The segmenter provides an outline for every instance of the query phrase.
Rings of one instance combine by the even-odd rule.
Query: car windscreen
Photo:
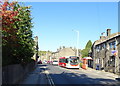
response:
[[[78,60],[79,59],[70,59],[70,64],[75,65],[77,65],[79,63]]]
[[[59,62],[57,61],[52,61],[55,62]]]

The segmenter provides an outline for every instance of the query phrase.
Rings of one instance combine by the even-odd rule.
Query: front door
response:
[[[110,56],[109,65],[109,72],[110,72],[114,73],[115,71],[115,56]]]

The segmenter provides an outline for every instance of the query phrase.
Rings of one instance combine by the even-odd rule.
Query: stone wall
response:
[[[19,81],[23,79],[23,78],[28,72],[32,71],[35,67],[35,62],[30,62],[32,63],[28,64],[24,67],[22,65],[18,64],[10,65],[2,68],[2,84],[18,84]]]
[[[104,41],[105,45],[106,43],[106,48],[101,49],[100,48],[98,52],[96,49],[95,46],[98,46],[98,44],[94,43],[93,47],[94,46],[92,50],[92,54],[94,61],[93,69],[94,68],[95,70],[96,66],[97,65],[99,64],[100,69],[99,67],[100,70],[103,69],[107,72],[107,71],[110,72],[116,73],[116,74],[120,72],[120,36],[116,36],[118,37],[115,37],[112,39]],[[115,50],[119,52],[118,53],[117,55],[112,55],[112,52],[111,54],[112,50],[114,50],[113,48],[110,48],[109,43],[113,42],[114,40],[116,43],[116,49]],[[101,60],[97,63],[96,63],[98,58],[99,59]],[[103,43],[99,43],[100,47],[102,44]]]

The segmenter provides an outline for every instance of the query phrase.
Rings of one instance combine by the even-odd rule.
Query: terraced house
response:
[[[115,33],[111,34],[111,29],[107,29],[107,34],[106,32],[107,36],[100,36],[100,39],[95,41],[92,47],[92,51],[93,63],[93,67],[94,69],[98,68],[100,70],[105,70],[107,73],[107,71],[109,72],[116,73],[116,74],[120,73],[120,32]]]

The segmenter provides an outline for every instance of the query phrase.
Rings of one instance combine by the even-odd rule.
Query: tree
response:
[[[47,51],[38,51],[39,56],[46,55]]]
[[[89,40],[86,45],[85,48],[86,49],[90,49],[92,47],[92,43],[91,40]]]
[[[62,49],[61,45],[59,49],[61,50]]]
[[[21,6],[16,2],[9,2],[6,0],[5,2],[1,3],[0,8],[1,8],[2,24],[2,49],[3,65],[13,64],[18,63],[26,63],[30,61],[32,56],[33,56],[34,48],[33,50],[34,42],[32,36],[32,30],[31,32],[32,25],[31,21],[32,19],[30,15],[30,7],[26,6]]]
[[[83,58],[84,57],[88,57],[89,52],[92,46],[92,44],[91,40],[89,40],[86,45],[85,47],[86,48],[81,51],[82,57]]]
[[[63,46],[63,50],[65,47],[66,46]]]

